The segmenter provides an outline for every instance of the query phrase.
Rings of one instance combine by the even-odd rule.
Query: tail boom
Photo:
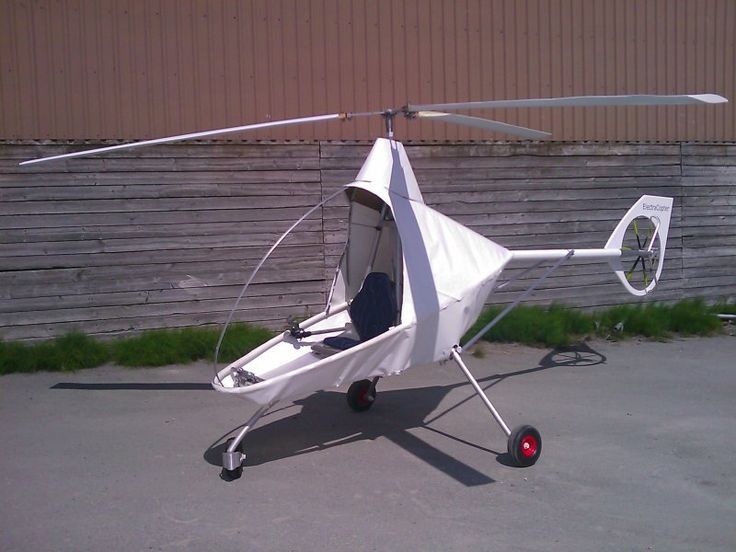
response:
[[[619,258],[623,252],[619,249],[613,248],[599,248],[595,249],[555,249],[533,250],[519,250],[511,251],[511,261],[533,261],[556,260],[570,255],[571,258],[580,259],[606,260]]]

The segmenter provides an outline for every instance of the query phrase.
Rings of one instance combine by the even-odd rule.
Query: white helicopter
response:
[[[458,124],[533,139],[549,138],[549,133],[478,117],[445,112],[465,109],[595,106],[647,106],[726,103],[727,99],[714,94],[693,95],[655,95],[587,96],[414,105],[374,112],[331,114],[246,125],[136,142],[25,161],[21,165],[78,157],[125,149],[273,127],[372,116],[384,117],[387,137],[377,139],[355,180],[310,209],[279,238],[257,265],[240,294],[223,327],[215,353],[214,390],[255,402],[259,408],[222,452],[223,478],[239,478],[245,459],[241,444],[245,436],[275,403],[350,382],[346,398],[351,409],[364,412],[374,404],[378,380],[418,365],[451,360],[455,361],[507,437],[508,453],[517,466],[531,466],[540,458],[542,443],[540,432],[529,424],[510,429],[465,364],[461,356],[563,263],[580,259],[606,261],[623,285],[633,296],[645,296],[655,288],[661,275],[673,203],[672,198],[643,195],[620,220],[602,249],[579,249],[509,250],[425,205],[404,146],[393,138],[393,121],[396,116]],[[222,369],[216,363],[225,332],[250,283],[271,254],[294,229],[315,210],[341,194],[346,194],[350,205],[347,241],[333,280],[324,311],[292,327]],[[517,279],[546,262],[552,262],[539,278],[474,336],[461,345],[461,337],[472,326],[493,291],[510,282],[497,286],[498,278],[508,263],[533,262]]]

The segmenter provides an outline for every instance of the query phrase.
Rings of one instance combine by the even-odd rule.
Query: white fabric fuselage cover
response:
[[[358,292],[367,272],[386,272],[396,284],[400,316],[398,325],[375,337],[331,356],[320,358],[313,354],[308,343],[295,344],[287,331],[232,364],[221,373],[224,383],[215,378],[213,385],[218,391],[230,393],[263,405],[363,379],[400,373],[410,367],[448,358],[452,349],[476,319],[495,281],[510,257],[509,251],[425,205],[403,147],[400,143],[385,139],[378,139],[355,181],[345,187],[352,198],[346,251],[341,260],[327,312],[303,323],[303,328],[316,330],[344,325],[348,320],[345,304]],[[251,371],[265,381],[244,387],[234,386],[228,371],[240,367]]]
[[[368,271],[386,272],[396,281],[395,266],[399,263],[402,277],[397,284],[401,293],[400,325],[402,329],[401,346],[396,350],[397,340],[391,339],[393,350],[385,352],[391,359],[392,367],[384,366],[376,375],[399,372],[410,366],[448,358],[451,349],[476,319],[498,276],[511,257],[508,250],[425,205],[415,177],[402,144],[388,139],[378,139],[354,182],[347,187],[361,189],[381,198],[393,215],[393,220],[383,224],[383,230],[379,231],[381,216],[380,209],[355,202],[351,206],[347,247],[337,274],[331,305],[336,306],[354,297]],[[396,242],[397,233],[401,246]]]

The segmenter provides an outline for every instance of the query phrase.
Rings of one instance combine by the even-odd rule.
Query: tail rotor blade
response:
[[[477,109],[484,108],[525,108],[548,107],[583,107],[606,106],[652,106],[726,103],[728,99],[716,94],[695,94],[693,95],[619,95],[597,96],[580,96],[511,100],[497,100],[417,105],[407,105],[408,111]]]
[[[418,118],[457,124],[489,131],[509,134],[529,139],[546,139],[552,135],[546,132],[483,118],[454,114],[445,113],[436,111],[417,111],[414,115]]]

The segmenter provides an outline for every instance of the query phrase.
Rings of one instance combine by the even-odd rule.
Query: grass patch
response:
[[[146,332],[141,335],[116,341],[111,344],[113,351],[112,360],[119,365],[130,367],[148,367],[187,363],[193,361],[213,357],[220,330],[211,328],[185,328],[173,330],[158,330]],[[273,333],[263,328],[245,324],[237,324],[229,327],[220,350],[219,360],[225,362],[234,360],[273,337]]]
[[[225,362],[231,362],[242,356],[247,352],[252,350],[274,337],[275,333],[264,328],[242,324],[236,324],[228,329],[220,350],[219,360]],[[209,356],[213,355],[215,342],[209,352]]]
[[[597,335],[604,337],[622,337],[642,336],[652,339],[665,339],[671,335],[668,329],[667,316],[668,307],[656,305],[622,305],[593,315],[597,323]]]
[[[101,341],[77,332],[67,334],[45,342],[36,343],[6,342],[0,341],[0,374],[43,371],[72,371],[99,366],[109,361],[127,367],[150,367],[185,363],[206,358],[212,358],[219,334],[219,328],[186,328],[173,330],[153,330],[137,336],[109,341]],[[246,324],[235,324],[229,328],[221,348],[220,361],[231,362],[269,339],[275,334],[266,329]]]
[[[642,336],[654,339],[666,339],[674,333],[685,336],[698,335],[712,335],[721,330],[722,324],[714,314],[712,307],[707,307],[702,300],[685,300],[672,305],[659,305],[655,304],[641,305],[628,305],[613,308],[593,315],[598,323],[598,335],[603,337],[618,336],[626,337],[637,336]]]
[[[727,314],[736,315],[736,304],[715,304],[711,309],[714,314]]]
[[[42,370],[53,371],[72,371],[80,369],[96,367],[110,360],[110,351],[107,345],[81,333],[74,332],[56,338],[50,341],[34,344],[28,344],[17,342],[0,342],[0,374],[19,372],[33,372]]]
[[[568,309],[555,305],[548,308],[520,305],[510,312],[504,319],[485,334],[483,339],[493,342],[514,342],[530,345],[541,345],[549,347],[559,347],[569,345],[571,341],[584,335],[591,333],[594,329],[594,322],[590,317],[579,311]],[[474,335],[500,313],[501,307],[491,307],[482,313],[478,320],[465,335],[464,341]]]
[[[674,334],[686,336],[699,336],[712,335],[722,330],[722,324],[714,314],[716,310],[723,313],[723,306],[709,307],[701,300],[685,300],[673,305],[648,304],[644,305],[624,305],[589,314],[555,305],[548,308],[520,305],[482,337],[487,341],[512,342],[549,347],[567,346],[573,341],[596,335],[606,338],[621,338],[641,336],[653,339],[665,339]],[[464,341],[473,336],[502,310],[498,307],[492,307],[484,312],[466,335]]]
[[[483,337],[488,342],[512,342],[549,347],[561,347],[593,335],[608,338],[642,336],[652,339],[665,339],[673,335],[712,335],[723,330],[722,322],[714,315],[718,313],[736,314],[736,305],[707,306],[702,300],[685,300],[673,305],[623,305],[590,314],[556,305],[547,308],[520,305]],[[160,366],[212,358],[219,333],[219,328],[184,328],[184,329],[148,331],[137,336],[110,341],[99,341],[80,333],[70,333],[42,343],[0,342],[0,375],[17,372],[54,371],[71,371],[99,366],[107,362],[129,367]],[[235,324],[229,328],[220,350],[220,362],[231,362],[273,337],[274,333],[266,329],[246,324]],[[462,340],[467,341],[501,311],[501,307],[492,307],[484,312]],[[479,348],[477,354],[482,357],[485,353]]]

